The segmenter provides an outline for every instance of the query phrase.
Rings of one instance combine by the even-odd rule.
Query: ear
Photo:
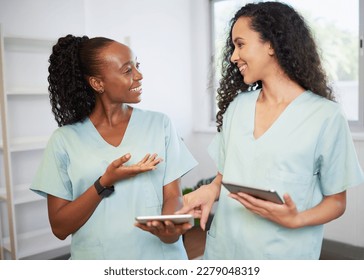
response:
[[[88,76],[88,81],[90,85],[94,90],[95,91],[99,93],[103,93],[104,91],[104,87],[103,83],[101,79],[93,76],[89,77]]]
[[[270,56],[274,56],[275,53],[274,48],[273,48],[271,43],[269,43],[268,52],[268,53]]]

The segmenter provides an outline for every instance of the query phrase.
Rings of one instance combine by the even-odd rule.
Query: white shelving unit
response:
[[[47,83],[47,74],[48,60],[54,40],[4,36],[0,25],[0,124],[1,128],[0,149],[0,259],[30,259],[34,256],[60,249],[70,246],[70,238],[60,241],[52,234],[48,219],[46,200],[29,190],[30,185],[41,159],[43,151],[50,135],[57,126],[52,114],[48,96]]]

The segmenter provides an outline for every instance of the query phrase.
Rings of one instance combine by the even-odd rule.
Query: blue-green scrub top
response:
[[[46,148],[43,159],[32,184],[31,189],[44,196],[48,194],[70,201],[74,200],[87,190],[99,176],[103,174],[110,163],[128,152],[132,158],[124,165],[131,165],[137,163],[148,153],[157,153],[163,160],[155,170],[140,174],[132,178],[115,183],[115,192],[110,196],[103,199],[87,222],[76,232],[72,235],[71,248],[71,259],[187,259],[187,255],[181,238],[173,244],[166,244],[160,241],[157,237],[134,226],[136,216],[161,214],[163,199],[163,186],[179,178],[192,169],[197,163],[177,133],[169,118],[163,114],[134,108],[123,139],[120,145],[116,147],[109,144],[102,138],[89,119],[72,125],[67,125],[57,129],[53,134]]]
[[[248,186],[277,190],[279,194],[289,193],[300,212],[318,205],[323,197],[335,194],[362,183],[364,176],[358,161],[347,121],[338,104],[307,91],[297,97],[262,136],[257,139],[253,137],[256,103],[260,90],[240,93],[230,105],[224,115],[222,132],[216,135],[209,147],[209,152],[223,177],[223,181]],[[215,216],[208,234],[204,258],[209,259],[319,259],[323,235],[323,225],[294,229],[286,228],[263,218],[247,210],[238,202],[228,196],[228,191],[222,186]]]

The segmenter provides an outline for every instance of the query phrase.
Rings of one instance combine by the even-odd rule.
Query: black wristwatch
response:
[[[114,188],[113,184],[112,186],[105,187],[100,184],[100,180],[101,176],[94,182],[94,185],[98,194],[99,195],[104,198],[109,196],[114,192]]]

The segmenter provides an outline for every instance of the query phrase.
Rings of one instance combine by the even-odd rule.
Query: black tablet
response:
[[[283,201],[276,191],[271,189],[261,189],[250,187],[237,185],[229,183],[223,182],[222,185],[232,193],[242,192],[263,200],[270,201],[276,203],[281,204],[285,203]]]

